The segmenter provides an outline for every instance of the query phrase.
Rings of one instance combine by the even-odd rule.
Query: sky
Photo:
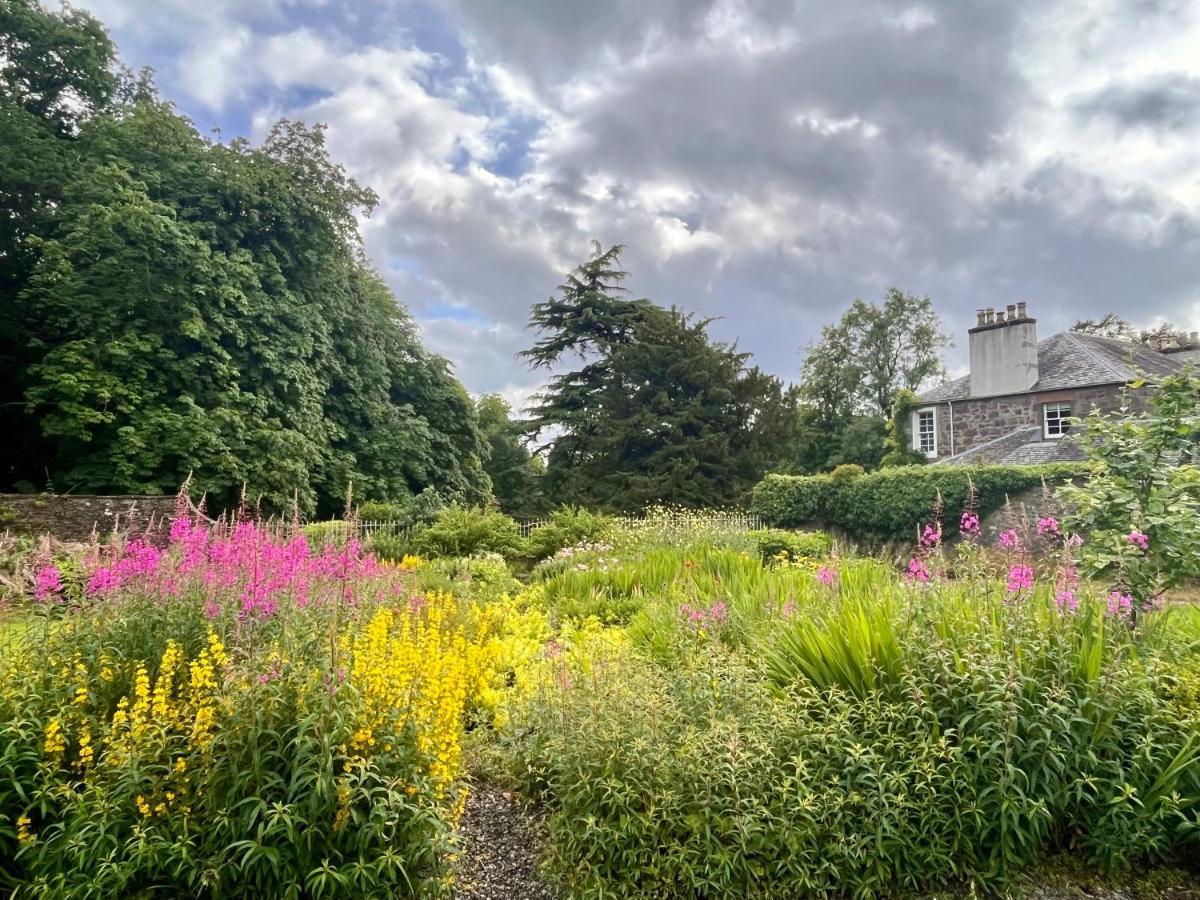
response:
[[[1165,319],[1200,330],[1200,4],[1189,0],[936,0],[919,4],[884,0],[354,0],[84,0],[115,38],[126,66],[153,66],[161,91],[203,131],[260,139],[281,116],[325,123],[331,154],[381,199],[362,227],[367,255],[416,317],[429,348],[447,357],[472,393],[499,391],[519,406],[544,378],[513,356],[532,343],[527,315],[598,242],[628,246],[623,259],[631,292],[711,318],[714,337],[737,342],[766,370],[795,381],[805,347],[856,298],[878,301],[889,286],[931,298],[955,344],[946,357],[951,372],[965,372],[966,334],[978,308],[1026,300],[1043,336],[1111,310],[1145,327]]]

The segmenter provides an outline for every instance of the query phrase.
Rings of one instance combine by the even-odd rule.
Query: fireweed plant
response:
[[[443,594],[418,590],[418,560],[381,565],[352,540],[311,549],[302,534],[247,518],[212,524],[185,513],[176,516],[165,539],[138,538],[94,548],[83,562],[82,595],[65,599],[61,574],[50,564],[38,571],[35,591],[38,613],[17,644],[0,650],[0,876],[20,897],[129,896],[150,891],[190,896],[386,896],[435,894],[444,887],[453,850],[452,832],[464,800],[463,733],[470,717],[486,714],[486,695],[500,682],[491,664],[499,653],[495,618]]]

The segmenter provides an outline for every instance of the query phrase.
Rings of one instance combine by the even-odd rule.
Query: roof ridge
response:
[[[1068,330],[1061,332],[1070,342],[1097,363],[1114,375],[1116,380],[1128,380],[1134,373],[1124,367],[1118,368],[1102,355],[1096,352],[1085,338],[1090,338],[1090,335],[1082,335]]]

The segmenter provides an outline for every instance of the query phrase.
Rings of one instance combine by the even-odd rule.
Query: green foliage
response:
[[[371,533],[368,543],[369,548],[376,558],[389,562],[398,563],[411,552],[413,543],[411,534],[406,531],[389,532],[377,530]]]
[[[1106,417],[1095,410],[1088,418],[1081,441],[1094,468],[1086,482],[1061,488],[1058,494],[1067,507],[1066,527],[1086,538],[1078,554],[1084,571],[1132,594],[1141,603],[1153,600],[1166,589],[1200,576],[1200,471],[1195,465],[1200,444],[1200,376],[1193,370],[1165,378],[1152,391],[1149,411],[1139,416],[1124,408]],[[1146,535],[1146,548],[1129,537],[1133,531]]]
[[[889,415],[896,392],[902,389],[913,391],[943,372],[939,351],[950,344],[928,297],[922,298],[890,288],[880,306],[856,299],[837,324],[822,329],[821,342],[809,350],[804,369],[804,394],[830,417],[844,417],[854,412],[868,412],[881,417]]]
[[[1039,466],[977,466],[973,467],[929,466],[890,467],[857,478],[836,482],[828,476],[797,476],[769,475],[757,486],[752,496],[751,508],[771,524],[788,528],[817,523],[836,528],[858,540],[914,540],[919,524],[927,521],[940,495],[946,532],[953,534],[973,484],[981,516],[1002,507],[1009,496],[1042,484],[1063,482],[1086,472],[1087,466],[1076,464],[1053,464]]]
[[[487,450],[484,467],[491,481],[493,493],[502,510],[507,514],[520,517],[534,517],[544,512],[546,504],[542,495],[544,464],[540,458],[533,456],[524,441],[525,426],[523,422],[513,419],[511,406],[499,394],[489,394],[478,398],[475,407],[481,434]]]
[[[903,389],[898,391],[893,401],[891,413],[886,426],[885,454],[881,461],[881,466],[899,466],[922,465],[928,462],[924,454],[913,449],[908,429],[909,416],[917,401],[917,395],[912,391]]]
[[[515,520],[494,509],[483,507],[464,507],[452,505],[439,511],[432,522],[418,530],[413,538],[413,547],[424,556],[467,557],[484,553],[495,553],[505,557],[521,556],[525,549],[525,544]]]
[[[693,507],[736,503],[782,455],[782,447],[794,423],[794,398],[777,379],[748,364],[749,355],[708,338],[708,320],[698,320],[676,309],[665,309],[645,299],[631,300],[620,297],[625,274],[616,268],[623,248],[617,245],[602,253],[598,244],[595,256],[568,275],[557,296],[533,307],[530,324],[542,336],[524,355],[535,366],[547,368],[570,356],[581,357],[580,368],[555,374],[537,399],[528,432],[553,435],[540,450],[546,453],[548,494],[556,501],[628,512],[665,500]]]
[[[548,523],[533,529],[528,538],[529,556],[534,561],[548,558],[565,548],[581,544],[598,542],[610,537],[618,522],[612,517],[580,507],[565,506],[557,509],[550,514]]]
[[[1188,852],[1189,824],[1199,813],[1200,730],[1189,715],[1191,676],[1145,664],[1126,624],[1103,616],[1103,600],[1086,599],[1075,614],[1063,615],[1045,591],[1014,605],[980,583],[949,583],[915,593],[885,566],[844,564],[838,582],[829,586],[791,568],[761,571],[789,586],[768,596],[765,581],[742,580],[724,592],[688,568],[668,582],[649,582],[629,634],[650,656],[631,655],[599,666],[563,666],[556,691],[539,693],[500,737],[497,751],[511,779],[548,805],[551,863],[569,895],[737,898],[922,893],[968,882],[1002,893],[1019,873],[1053,847],[1074,846],[1093,864],[1109,870]],[[711,603],[727,598],[728,613],[713,619]]]
[[[747,537],[753,541],[760,556],[764,561],[781,557],[792,560],[803,558],[817,559],[827,557],[832,549],[832,541],[829,535],[818,531],[792,531],[771,528],[755,530],[747,533]]]
[[[832,481],[836,483],[859,477],[865,474],[865,469],[860,465],[849,463],[836,466],[829,474]]]
[[[303,526],[303,531],[310,547],[318,549],[328,544],[341,545],[357,532],[353,523],[341,520],[329,520],[308,523]]]
[[[0,427],[17,438],[3,476],[11,482],[47,480],[94,492],[172,492],[186,479],[216,507],[235,505],[241,490],[279,510],[298,500],[306,514],[338,510],[350,482],[364,495],[402,500],[431,485],[478,503],[490,489],[472,403],[443,360],[426,352],[409,316],[362,259],[356,216],[371,209],[376,198],[327,157],[322,128],[280,121],[257,148],[244,141],[213,143],[156,96],[147,78],[115,84],[112,46],[95,20],[71,10],[49,14],[27,0],[3,3],[3,93],[0,97],[0,191],[16,209],[0,226]]]

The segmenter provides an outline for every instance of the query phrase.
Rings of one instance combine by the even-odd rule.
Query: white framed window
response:
[[[1043,404],[1044,430],[1044,437],[1048,439],[1060,438],[1069,432],[1072,421],[1072,411],[1071,404],[1066,402],[1055,402]]]
[[[912,428],[913,438],[913,449],[918,451],[930,458],[937,457],[937,443],[936,408],[926,408],[914,411]]]

